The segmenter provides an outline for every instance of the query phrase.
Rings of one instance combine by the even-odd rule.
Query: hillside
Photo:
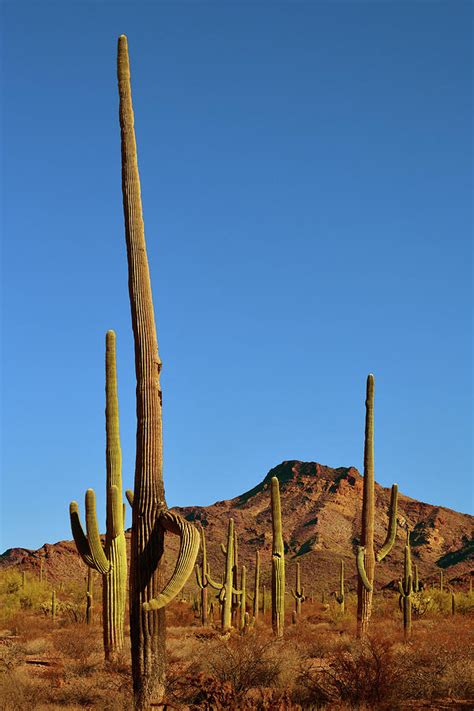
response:
[[[205,507],[185,507],[176,509],[189,520],[205,526],[209,558],[214,576],[219,576],[223,559],[219,544],[225,541],[228,518],[233,516],[239,538],[239,563],[245,563],[252,571],[255,549],[259,548],[262,558],[262,574],[269,582],[271,545],[270,479],[276,475],[280,482],[284,536],[287,555],[288,585],[293,581],[293,562],[297,559],[301,562],[303,582],[308,590],[331,590],[335,588],[340,557],[346,561],[346,579],[350,588],[355,586],[356,575],[353,551],[359,536],[363,478],[356,468],[331,468],[314,462],[286,461],[271,470],[257,486],[233,499],[218,502]],[[474,570],[474,517],[442,507],[433,506],[399,494],[399,527],[396,543],[391,553],[376,569],[376,584],[379,589],[400,577],[405,536],[402,526],[407,523],[412,531],[411,541],[413,562],[418,564],[420,579],[430,583],[436,581],[442,568],[445,572],[445,581],[465,584]],[[36,551],[17,548],[7,550],[0,558],[0,568],[15,566],[27,571],[39,570],[40,558],[44,559],[45,576],[53,582],[67,577],[84,578],[85,569],[76,552],[72,541],[62,541],[55,544],[46,544]],[[376,484],[375,542],[378,548],[385,538],[390,491]],[[176,540],[169,536],[167,568],[177,550]],[[190,581],[187,586],[192,587],[195,581]]]

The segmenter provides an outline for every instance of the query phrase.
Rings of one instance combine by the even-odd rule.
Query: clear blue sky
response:
[[[70,538],[68,502],[95,488],[103,526],[105,473],[104,348],[106,329],[116,330],[124,484],[132,487],[135,449],[135,383],[122,208],[116,64],[116,37],[128,34],[146,232],[163,369],[165,486],[169,505],[207,504],[248,490],[282,459],[314,460],[332,466],[362,466],[365,381],[369,371],[376,375],[376,479],[386,487],[396,480],[405,495],[468,512],[472,498],[471,382],[472,10],[471,2],[58,2],[3,2],[3,356],[2,550]]]

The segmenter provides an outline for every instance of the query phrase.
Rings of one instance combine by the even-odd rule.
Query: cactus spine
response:
[[[412,577],[411,554],[410,549],[410,533],[407,527],[407,539],[405,547],[404,562],[404,580],[399,582],[400,602],[403,609],[404,634],[406,639],[410,636],[411,632],[412,610],[412,594],[413,590]]]
[[[116,340],[114,331],[108,331],[106,335],[106,464],[107,471],[106,482],[107,501],[105,550],[102,548],[96,516],[95,495],[93,489],[87,489],[85,502],[87,535],[84,534],[79,517],[77,502],[73,501],[70,505],[71,528],[77,549],[85,563],[102,574],[103,592],[103,637],[106,660],[116,656],[124,646],[124,617],[125,613],[127,568],[126,549],[123,521],[121,454],[116,369]]]
[[[257,620],[259,615],[259,597],[260,575],[260,555],[257,549],[255,556],[255,569],[254,586],[253,609],[253,616],[254,620]]]
[[[290,591],[295,601],[295,611],[297,615],[301,615],[301,605],[305,598],[304,593],[304,589],[301,585],[300,563],[298,561],[296,564],[296,574],[295,589]]]
[[[362,524],[360,543],[357,553],[358,586],[357,635],[361,638],[367,634],[371,614],[375,561],[380,562],[390,551],[395,541],[397,528],[397,501],[398,491],[396,483],[392,487],[389,514],[389,525],[385,542],[376,557],[374,549],[374,528],[375,506],[374,477],[374,376],[369,374],[366,387],[366,408],[365,431]]]
[[[340,565],[340,571],[339,590],[339,594],[336,594],[336,600],[340,607],[340,611],[342,615],[344,615],[345,609],[345,601],[344,578],[344,562],[341,558]]]
[[[279,482],[277,477],[272,477],[271,482],[271,500],[272,522],[273,535],[272,552],[272,626],[274,634],[278,637],[283,636],[284,627],[285,605],[285,571],[284,548],[282,531],[281,512]]]
[[[193,569],[199,546],[199,536],[195,528],[180,517],[169,512],[166,505],[162,472],[162,398],[160,382],[161,361],[159,355],[143,221],[131,89],[127,37],[121,34],[118,41],[118,55],[117,68],[120,103],[121,150],[122,158],[122,187],[128,267],[128,280],[135,351],[137,432],[135,474],[132,516],[130,587],[130,623],[134,704],[136,711],[150,708],[152,704],[161,704],[164,692],[165,670],[165,621],[164,606],[180,591]],[[174,573],[164,590],[156,597],[162,585],[162,561],[165,530],[180,536],[180,548]]]

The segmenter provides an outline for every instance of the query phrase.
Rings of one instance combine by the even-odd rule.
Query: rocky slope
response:
[[[353,552],[359,536],[363,478],[356,468],[332,468],[313,462],[285,461],[270,471],[261,483],[241,496],[204,507],[187,507],[176,509],[189,520],[204,525],[213,576],[218,578],[224,564],[219,544],[225,541],[228,518],[233,516],[239,536],[239,563],[245,563],[252,571],[255,549],[260,549],[262,560],[262,573],[268,582],[270,577],[271,535],[270,479],[276,475],[280,482],[284,536],[287,555],[287,569],[288,585],[292,585],[294,564],[297,559],[301,562],[303,583],[308,591],[334,590],[336,585],[340,557],[346,561],[346,578],[349,589],[355,586],[356,575]],[[405,537],[404,527],[407,523],[412,531],[411,537],[413,562],[418,564],[420,579],[430,583],[438,579],[440,569],[444,570],[445,580],[464,587],[470,575],[474,573],[474,517],[420,502],[399,494],[399,526],[396,543],[390,554],[376,569],[376,585],[380,588],[400,578]],[[85,569],[70,540],[46,545],[37,550],[11,549],[0,556],[0,568],[15,566],[22,570],[39,571],[40,558],[44,558],[45,576],[53,582],[69,577],[83,579]],[[376,547],[383,543],[387,526],[390,491],[376,484],[376,514],[375,535]],[[167,568],[171,565],[177,551],[177,541],[170,535],[167,542]],[[189,581],[188,587],[194,587],[194,581]]]

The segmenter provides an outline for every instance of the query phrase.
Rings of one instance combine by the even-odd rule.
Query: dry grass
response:
[[[355,639],[355,597],[348,595],[346,601],[347,614],[342,618],[334,601],[305,603],[301,620],[292,626],[289,608],[284,640],[276,641],[272,635],[269,614],[251,631],[222,635],[218,627],[202,628],[189,603],[174,602],[167,612],[168,679],[166,698],[173,709],[226,709],[291,711],[318,709],[370,709],[391,710],[419,708],[473,708],[474,691],[469,652],[474,646],[473,599],[459,595],[457,615],[451,616],[448,597],[434,594],[435,603],[420,617],[414,616],[412,640],[404,643],[401,617],[395,595],[377,595],[369,639],[362,643]],[[0,711],[73,711],[81,709],[97,709],[101,711],[129,711],[132,707],[129,649],[125,649],[120,659],[108,664],[103,661],[101,624],[97,614],[92,626],[74,620],[64,606],[55,623],[40,611],[41,595],[37,604],[23,608],[11,603],[5,608],[0,639]],[[8,580],[10,595],[19,595],[17,580]]]

